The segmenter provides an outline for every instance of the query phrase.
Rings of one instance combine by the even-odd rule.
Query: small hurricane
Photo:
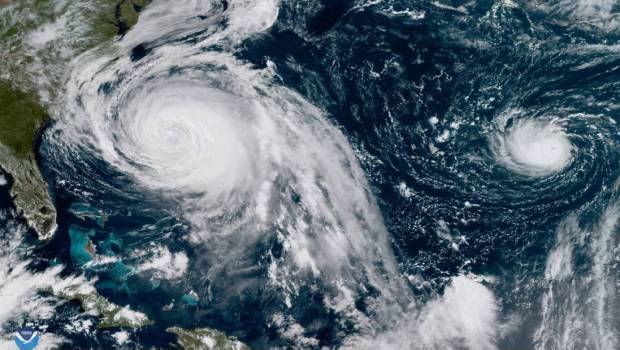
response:
[[[322,2],[155,0],[139,11],[139,20],[127,33],[74,59],[51,126],[43,135],[43,169],[59,199],[61,234],[81,225],[92,227],[93,260],[82,268],[104,276],[111,262],[122,266],[127,275],[106,277],[97,287],[142,310],[155,323],[138,332],[113,334],[118,343],[142,339],[169,326],[215,328],[254,347],[376,349],[609,349],[618,345],[617,292],[619,147],[617,125],[620,61],[617,46],[597,45],[599,30],[616,27],[616,5],[610,1],[492,2],[404,1]],[[24,262],[0,257],[14,268],[2,272],[7,279],[0,292],[35,301],[31,289],[62,283],[59,267],[32,274]],[[95,220],[75,210],[81,202],[93,207]],[[29,312],[13,308],[4,310],[4,315]],[[33,39],[45,39],[45,30]]]
[[[500,130],[494,137],[492,141],[492,147],[498,161],[515,172],[530,176],[545,176],[559,172],[567,166],[573,160],[573,146],[559,119],[520,119],[509,124],[500,126]]]

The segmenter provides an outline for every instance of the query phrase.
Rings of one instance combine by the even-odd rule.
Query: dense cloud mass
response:
[[[119,3],[115,13],[119,31],[114,38],[78,53],[73,45],[90,29],[67,25],[85,4],[68,6],[71,10],[27,34],[29,50],[53,49],[68,58],[56,71],[63,86],[45,97],[54,121],[44,132],[37,156],[59,213],[57,235],[43,247],[36,245],[9,199],[0,209],[0,230],[6,237],[0,251],[0,295],[15,301],[0,309],[0,325],[6,333],[27,320],[46,326],[49,345],[166,347],[190,333],[209,346],[229,336],[254,348],[435,349],[611,349],[619,346],[618,281],[618,222],[620,50],[616,1],[571,0],[421,1],[132,0]],[[6,191],[12,177],[0,177],[0,190]],[[129,28],[126,12],[136,16]]]

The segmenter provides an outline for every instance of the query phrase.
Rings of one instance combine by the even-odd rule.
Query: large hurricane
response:
[[[20,117],[39,112],[41,126],[33,128],[20,159],[7,158],[6,127],[0,131],[0,298],[6,301],[0,309],[0,349],[10,344],[10,334],[26,324],[42,331],[41,346],[74,348],[397,349],[547,350],[620,349],[619,277],[620,163],[620,7],[612,0],[489,0],[343,0],[339,1],[257,0],[0,0],[0,123],[10,111]],[[38,236],[41,227],[56,229]]]
[[[140,188],[175,204],[167,209],[192,225],[188,238],[199,256],[191,273],[209,288],[196,288],[201,298],[217,299],[255,289],[266,289],[277,295],[273,311],[262,322],[275,322],[284,315],[287,324],[296,324],[296,317],[305,318],[315,307],[310,305],[305,310],[291,310],[307,292],[320,294],[324,309],[355,325],[360,334],[371,334],[393,324],[411,301],[408,288],[400,275],[388,242],[387,232],[362,170],[343,133],[325,118],[322,111],[293,91],[280,86],[272,64],[262,69],[256,69],[238,60],[229,52],[239,38],[263,29],[269,20],[274,21],[277,4],[232,3],[233,8],[223,12],[223,8],[209,3],[177,3],[174,15],[190,23],[196,11],[210,18],[183,29],[183,35],[197,35],[199,39],[186,42],[177,36],[178,29],[152,31],[150,18],[161,9],[155,4],[146,10],[140,22],[113,52],[94,58],[88,55],[80,59],[70,82],[65,115],[56,126],[55,143],[69,163],[75,152],[101,159],[129,178]],[[137,39],[147,40],[148,54],[134,58],[123,49]],[[268,6],[263,18],[247,17],[254,6]],[[231,302],[213,306],[222,313],[235,306]],[[255,253],[259,250],[263,266],[256,266]],[[257,276],[248,280],[233,277],[248,274]],[[267,240],[274,246],[260,249]],[[316,340],[306,339],[306,345],[316,344]],[[243,21],[257,21],[256,28]],[[221,21],[230,21],[232,25],[222,26]],[[360,309],[360,299],[366,306]]]

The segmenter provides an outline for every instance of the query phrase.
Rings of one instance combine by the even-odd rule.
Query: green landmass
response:
[[[124,22],[128,30],[132,27],[137,23],[139,16],[139,11],[151,2],[151,0],[124,0],[119,3],[120,15],[118,16],[118,20]]]
[[[55,229],[56,213],[44,180],[37,165],[35,156],[37,137],[48,120],[49,111],[57,107],[63,92],[62,83],[71,59],[87,51],[113,43],[114,39],[121,37],[138,22],[140,12],[152,0],[74,0],[61,3],[55,0],[0,0],[0,90],[0,167],[13,177],[11,191],[17,208],[39,235],[40,240],[48,240]],[[98,329],[117,328],[135,328],[147,326],[153,323],[146,315],[112,303],[85,284],[58,289],[51,288],[47,291],[58,298],[79,302],[86,313],[99,316]],[[200,328],[190,330],[174,327],[166,330],[177,335],[179,344],[186,349],[250,350],[248,346],[236,339],[214,329]],[[94,217],[102,228],[105,223],[105,217],[85,206],[71,207],[72,213],[84,219]],[[33,43],[30,36],[43,28],[59,24],[54,30],[60,31],[57,36],[52,35],[47,41]],[[90,240],[82,239],[75,253],[82,253],[80,263],[86,262],[95,253]],[[107,244],[120,244],[113,239]]]
[[[88,16],[87,19],[90,23],[91,30],[89,30],[88,35],[93,38],[92,42],[85,46],[83,49],[89,49],[105,41],[110,41],[117,36],[122,36],[137,23],[141,10],[153,0],[101,0],[97,2],[98,9],[92,16]]]
[[[35,156],[36,139],[48,119],[48,110],[54,110],[62,106],[63,80],[72,58],[94,48],[107,47],[137,23],[140,11],[152,1],[148,0],[75,0],[60,3],[54,0],[26,0],[14,1],[0,0],[0,167],[14,178],[11,191],[16,207],[43,241],[49,239],[55,230],[56,212],[46,184],[38,168]]]
[[[16,206],[20,212],[27,220],[31,227],[37,231],[41,238],[51,236],[55,228],[56,213],[44,181],[36,163],[35,148],[38,133],[48,120],[47,112],[39,102],[36,94],[22,91],[12,86],[9,82],[0,80],[0,167],[10,174],[14,180],[11,190]]]
[[[95,292],[86,292],[80,291],[78,287],[70,287],[62,290],[49,290],[53,295],[62,299],[75,301],[79,302],[86,313],[94,314],[100,316],[100,320],[97,325],[97,329],[103,329],[119,327],[126,328],[137,328],[149,325],[153,323],[146,315],[131,310],[127,307],[123,307],[112,303]]]
[[[225,334],[216,330],[208,328],[199,328],[188,330],[178,327],[172,327],[167,329],[168,332],[176,334],[178,343],[186,350],[250,350],[250,347],[233,337],[229,337]]]
[[[46,111],[40,104],[35,94],[18,90],[12,87],[9,82],[4,81],[0,81],[0,126],[0,143],[6,146],[12,151],[14,155],[21,159],[27,158],[34,150],[34,144],[38,131],[48,118]]]

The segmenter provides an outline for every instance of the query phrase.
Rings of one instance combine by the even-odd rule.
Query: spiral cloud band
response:
[[[572,161],[572,145],[569,138],[558,119],[542,120],[527,118],[517,120],[513,125],[509,126],[504,125],[501,131],[496,135],[492,143],[496,158],[508,168],[518,173],[535,177],[549,175],[560,171]],[[505,122],[506,118],[499,118],[500,123]]]
[[[370,332],[396,316],[408,302],[409,292],[402,281],[387,241],[387,233],[361,168],[344,135],[325,119],[323,113],[294,92],[275,84],[274,68],[269,62],[266,69],[257,70],[240,61],[222,47],[230,46],[245,35],[264,28],[274,17],[273,5],[258,12],[265,16],[258,19],[254,10],[256,3],[233,2],[227,10],[187,1],[177,5],[172,13],[161,14],[164,2],[156,2],[144,15],[138,24],[114,50],[121,50],[121,55],[91,54],[81,58],[70,80],[66,110],[72,111],[57,126],[59,147],[83,149],[134,180],[137,185],[178,205],[180,217],[191,224],[191,241],[201,253],[197,264],[206,264],[208,269],[196,277],[208,285],[201,297],[227,296],[247,289],[255,283],[269,285],[280,298],[278,310],[285,313],[310,280],[313,290],[321,290],[324,305],[344,319],[353,320],[361,332]],[[183,28],[168,32],[149,17],[158,18],[169,16],[191,18]],[[269,280],[231,281],[230,275],[246,274],[262,267]],[[150,53],[137,59],[128,54],[133,44],[148,46]],[[263,249],[260,263],[249,257],[266,240],[278,247]],[[202,42],[183,43],[182,36],[196,32],[205,32]],[[365,299],[370,311],[361,312],[356,304],[360,297]],[[197,9],[210,15],[201,22],[192,15]]]

